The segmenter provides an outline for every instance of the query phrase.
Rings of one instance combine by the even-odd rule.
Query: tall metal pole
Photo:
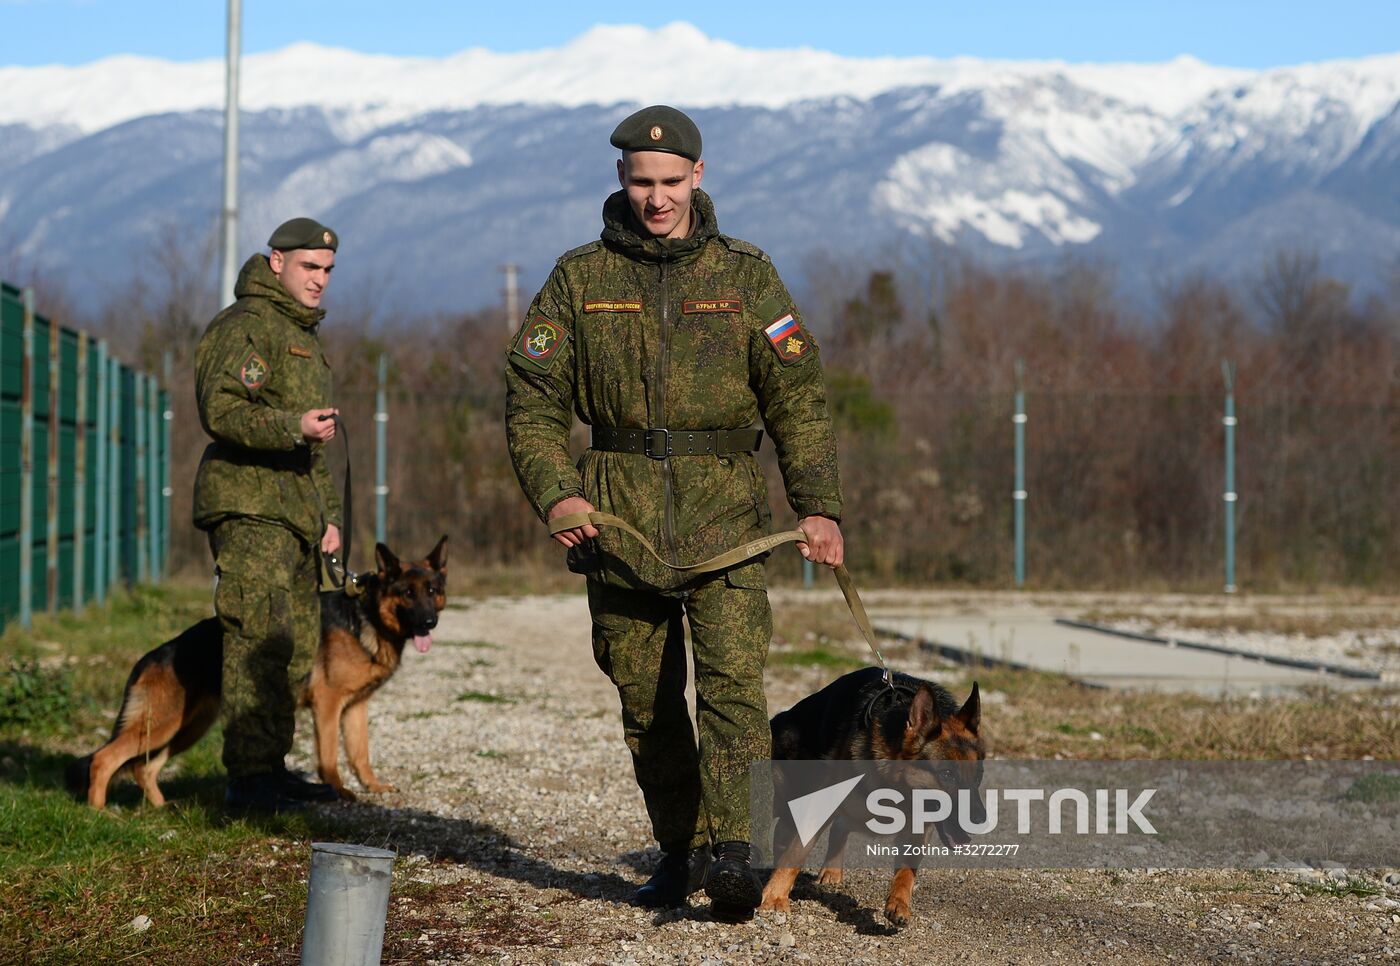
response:
[[[1236,592],[1235,573],[1235,507],[1237,500],[1235,481],[1235,428],[1237,424],[1234,401],[1235,365],[1226,360],[1221,363],[1226,392],[1223,422],[1225,437],[1225,484],[1224,488],[1225,528],[1224,538],[1225,552],[1225,578],[1223,590],[1227,594]]]
[[[1015,452],[1015,487],[1013,494],[1015,545],[1015,586],[1022,587],[1025,581],[1025,505],[1027,497],[1025,474],[1025,427],[1027,420],[1023,387],[1024,361],[1017,358],[1015,365],[1016,390],[1013,420]]]
[[[376,397],[375,425],[376,431],[376,474],[374,491],[376,507],[376,521],[375,526],[376,542],[386,543],[387,515],[387,423],[389,418],[386,395],[387,375],[387,357],[381,354],[378,361],[378,385]]]
[[[519,309],[518,266],[514,264],[507,264],[501,267],[505,275],[506,319],[506,330],[513,333],[520,324]]]
[[[168,349],[163,355],[162,383],[165,388],[159,394],[162,415],[161,452],[161,538],[160,551],[162,563],[162,576],[168,576],[170,571],[171,528],[170,524],[172,492],[171,479],[173,410],[171,409],[170,390],[173,366],[173,355]]]
[[[238,216],[238,85],[241,39],[241,0],[229,0],[227,23],[226,81],[223,202],[222,215],[223,228],[220,297],[222,307],[234,302],[234,288],[237,266]]]

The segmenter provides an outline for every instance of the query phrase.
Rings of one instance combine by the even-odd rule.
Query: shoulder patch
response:
[[[557,259],[557,263],[561,263],[575,257],[590,253],[601,248],[602,244],[601,240],[594,241],[577,247],[566,252]]]
[[[525,359],[543,368],[550,367],[569,336],[569,332],[560,325],[538,314],[522,328],[513,350]]]
[[[241,365],[239,375],[240,381],[248,390],[256,390],[265,384],[271,372],[270,367],[265,360],[254,350],[250,350]]]
[[[768,255],[755,245],[743,240],[720,234],[718,237],[727,248],[732,251],[749,255],[767,262],[771,261]]]
[[[811,344],[792,313],[788,311],[765,327],[764,334],[784,365],[792,365],[811,354]]]
[[[312,358],[313,354],[311,350],[297,345],[292,345],[287,349],[291,355],[303,358]]]

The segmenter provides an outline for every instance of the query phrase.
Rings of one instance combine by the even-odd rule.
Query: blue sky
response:
[[[808,46],[854,56],[917,55],[1084,61],[1161,61],[1184,53],[1221,66],[1265,67],[1400,51],[1400,3],[1395,0],[1180,0],[1176,2],[1124,0],[926,0],[919,2],[840,0],[828,4],[724,0],[686,5],[588,4],[547,0],[513,3],[436,0],[243,0],[244,50],[250,54],[304,40],[374,53],[439,56],[476,45],[507,52],[558,46],[597,23],[637,23],[653,27],[684,18],[709,34],[747,47],[774,48]],[[0,0],[0,65],[77,64],[122,52],[186,61],[222,56],[226,0]]]

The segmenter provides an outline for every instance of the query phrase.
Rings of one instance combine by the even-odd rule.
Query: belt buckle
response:
[[[649,458],[656,460],[665,460],[672,452],[671,434],[666,428],[650,428],[644,431],[643,452]],[[658,446],[653,446],[653,440],[658,440]]]

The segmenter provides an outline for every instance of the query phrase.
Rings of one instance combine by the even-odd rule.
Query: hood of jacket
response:
[[[326,316],[323,308],[308,308],[294,299],[271,269],[266,255],[258,253],[250,257],[245,263],[236,282],[234,293],[236,298],[254,297],[267,300],[280,313],[299,326],[309,329],[314,328]]]
[[[684,238],[674,239],[655,238],[639,226],[633,213],[625,190],[618,190],[606,199],[602,211],[604,226],[600,239],[608,246],[635,260],[647,262],[687,262],[698,256],[707,242],[719,235],[713,203],[706,192],[697,188],[692,192],[691,205],[693,224],[690,234]]]

